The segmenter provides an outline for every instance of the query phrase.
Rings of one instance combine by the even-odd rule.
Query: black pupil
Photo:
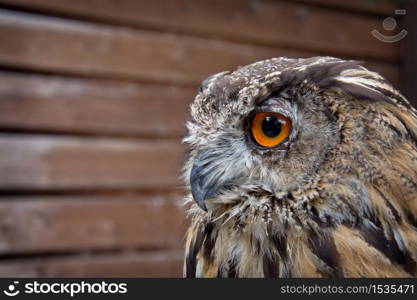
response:
[[[266,116],[262,123],[262,129],[264,134],[268,137],[273,138],[279,135],[281,131],[282,127],[282,125],[279,119],[273,116]]]

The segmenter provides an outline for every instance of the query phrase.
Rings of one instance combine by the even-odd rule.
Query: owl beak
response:
[[[204,182],[204,176],[202,176],[202,167],[197,166],[194,164],[193,168],[192,168],[190,180],[191,186],[191,192],[194,199],[198,206],[207,212],[207,208],[205,204],[205,201],[208,195],[208,190],[205,185]]]
[[[215,195],[221,186],[218,179],[213,173],[214,165],[208,152],[200,152],[196,157],[191,171],[190,178],[191,192],[193,197],[195,201],[201,209],[207,211],[205,201]]]

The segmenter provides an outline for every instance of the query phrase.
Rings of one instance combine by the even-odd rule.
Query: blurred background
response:
[[[279,56],[302,57],[326,55],[363,60],[369,68],[381,73],[413,100],[417,99],[416,87],[417,47],[417,9],[413,1],[323,0],[271,1],[263,0],[69,0],[0,0],[0,276],[97,276],[168,277],[181,276],[184,232],[187,224],[182,204],[183,184],[179,177],[185,149],[181,142],[189,105],[201,81],[208,75],[262,59]],[[408,35],[396,43],[381,42],[370,33],[374,29],[386,36],[394,36],[407,29]]]

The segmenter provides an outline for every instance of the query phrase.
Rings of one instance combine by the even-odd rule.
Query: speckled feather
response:
[[[239,68],[235,71],[216,74],[204,81],[191,107],[191,116],[187,126],[189,134],[184,140],[190,147],[189,156],[184,168],[184,177],[189,187],[192,168],[198,168],[201,186],[213,192],[205,201],[207,212],[195,204],[191,192],[185,201],[191,204],[189,211],[191,224],[186,237],[184,275],[188,277],[411,277],[417,274],[417,114],[408,101],[381,76],[368,70],[355,61],[345,61],[330,57],[315,57],[306,59],[274,58]],[[248,137],[248,116],[258,109],[265,109],[281,113],[290,118],[293,124],[291,133],[285,142],[274,148],[261,148],[253,144]]]

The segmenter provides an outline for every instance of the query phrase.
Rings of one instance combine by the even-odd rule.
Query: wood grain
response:
[[[299,2],[309,5],[314,4],[319,5],[324,7],[335,8],[344,10],[348,10],[360,13],[378,14],[384,17],[389,16],[394,14],[394,10],[400,6],[395,3],[395,1],[387,0],[352,0],[348,1],[332,0],[296,0]]]
[[[52,196],[8,197],[0,203],[0,254],[57,253],[64,253],[78,251],[99,251],[146,249],[174,249],[181,248],[186,227],[185,211],[181,194],[131,195],[108,196],[104,195],[86,196]]]
[[[94,80],[5,72],[0,72],[0,127],[12,130],[21,130],[42,131],[56,133],[81,134],[93,134],[123,136],[156,137],[183,136],[185,132],[185,121],[187,117],[188,107],[196,93],[196,89],[170,86],[131,83],[103,80]]]
[[[398,45],[385,43],[381,43],[370,35],[370,31],[381,26],[382,20],[378,17],[362,15],[353,15],[337,10],[328,10],[288,1],[252,1],[230,0],[199,1],[185,0],[164,1],[160,0],[152,1],[111,0],[93,1],[74,0],[70,1],[60,0],[51,1],[45,0],[1,0],[0,2],[26,8],[82,17],[88,19],[98,19],[102,21],[125,25],[132,24],[141,27],[186,32],[198,35],[213,36],[242,41],[321,52],[338,56],[370,57],[393,60],[399,60]],[[338,5],[353,8],[357,7],[366,8],[365,3],[359,4],[355,1],[351,5]],[[337,1],[321,1],[322,4],[333,4]],[[384,12],[388,11],[385,1],[383,5]]]
[[[183,158],[183,149],[179,140],[151,140],[145,141],[96,138],[79,138],[53,137],[37,135],[18,135],[0,134],[0,189],[28,191],[39,190],[83,190],[106,189],[157,189],[178,188],[183,184],[179,178]]]
[[[112,254],[85,254],[63,257],[21,259],[5,262],[0,262],[0,277],[104,277],[182,277],[182,272],[183,252],[180,250],[174,251],[139,252]]]
[[[55,72],[87,76],[97,76],[147,81],[170,82],[179,84],[196,86],[210,74],[229,69],[258,60],[278,56],[309,56],[307,52],[239,44],[221,41],[182,36],[173,34],[130,29],[122,27],[98,25],[90,23],[0,10],[0,35],[4,37],[0,43],[0,65],[16,68],[28,68],[38,71]]]

